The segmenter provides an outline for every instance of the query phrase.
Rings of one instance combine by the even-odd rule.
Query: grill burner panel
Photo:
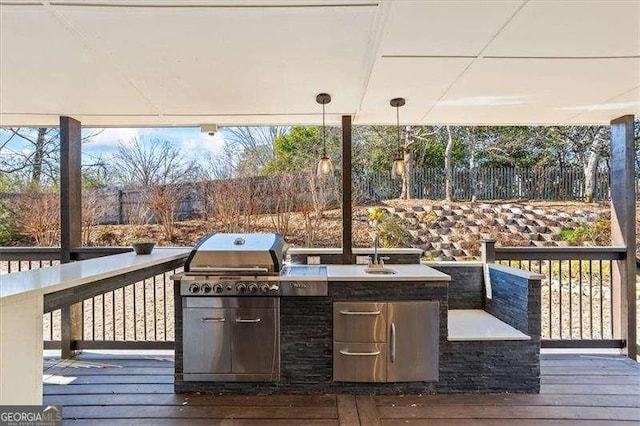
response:
[[[305,276],[288,275],[272,276],[239,276],[235,277],[223,276],[210,276],[206,275],[198,276],[190,275],[180,277],[180,295],[185,296],[306,296],[328,296],[326,270],[323,266],[320,270],[321,275]]]

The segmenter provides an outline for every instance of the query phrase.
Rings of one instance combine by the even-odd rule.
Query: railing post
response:
[[[612,271],[611,288],[613,303],[612,319],[614,338],[621,338],[626,340],[627,355],[635,361],[637,353],[636,318],[636,237],[635,222],[636,222],[634,181],[635,169],[634,115],[626,115],[611,121],[611,169],[610,184],[611,196],[611,244],[626,247],[624,259],[615,262],[615,266]]]
[[[82,340],[83,335],[82,324],[82,303],[75,303],[61,308],[61,359],[67,359],[72,358],[81,352],[75,348],[75,341]]]
[[[490,263],[495,263],[496,257],[495,251],[495,247],[496,241],[487,239],[488,240],[481,240],[481,259],[484,264]]]
[[[72,249],[81,245],[81,190],[81,123],[70,117],[60,116],[60,221],[61,246],[60,259],[61,263],[67,263],[71,261],[71,253]],[[73,348],[74,340],[80,337],[82,325],[82,305],[77,303],[62,309],[61,322],[61,358],[70,358],[78,354]]]

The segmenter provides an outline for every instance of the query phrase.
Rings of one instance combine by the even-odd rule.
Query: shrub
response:
[[[369,220],[372,225],[378,234],[380,246],[386,248],[402,247],[410,245],[413,239],[410,233],[407,231],[405,222],[398,217],[394,215],[389,214],[386,209],[380,208],[372,208],[369,213]]]
[[[559,235],[562,240],[567,242],[573,246],[583,245],[587,243],[594,245],[610,245],[610,221],[603,219],[599,219],[590,226],[581,225],[575,228],[566,228],[562,230]]]
[[[5,206],[0,203],[0,245],[4,246],[9,245],[19,240],[21,236],[19,231],[19,227],[17,223],[16,217],[14,212]]]
[[[387,215],[387,217],[378,222],[378,227],[380,246],[385,248],[404,247],[411,245],[412,238],[411,234],[406,230],[405,225],[401,219],[395,216]]]
[[[120,242],[120,237],[116,233],[113,226],[106,226],[100,230],[96,239],[98,244],[104,246],[115,246],[120,245],[121,241]]]

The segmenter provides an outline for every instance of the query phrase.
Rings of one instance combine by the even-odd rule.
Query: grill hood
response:
[[[217,233],[205,236],[199,241],[191,252],[184,266],[185,272],[198,273],[208,273],[213,274],[218,273],[233,272],[267,274],[278,274],[282,269],[287,246],[282,236],[276,233]]]

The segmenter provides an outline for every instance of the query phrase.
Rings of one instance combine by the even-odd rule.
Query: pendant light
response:
[[[393,161],[392,170],[392,177],[397,178],[403,177],[406,171],[406,165],[404,159],[404,155],[401,144],[401,136],[399,120],[399,107],[404,106],[405,104],[405,98],[395,98],[390,100],[390,105],[396,108],[397,128],[397,142],[398,154],[397,158]]]
[[[325,113],[325,105],[331,101],[331,96],[325,93],[321,93],[316,96],[316,102],[322,105],[322,124],[323,150],[323,154],[317,165],[317,177],[328,177],[334,175],[334,168],[330,158],[328,157],[326,147],[326,136]]]

